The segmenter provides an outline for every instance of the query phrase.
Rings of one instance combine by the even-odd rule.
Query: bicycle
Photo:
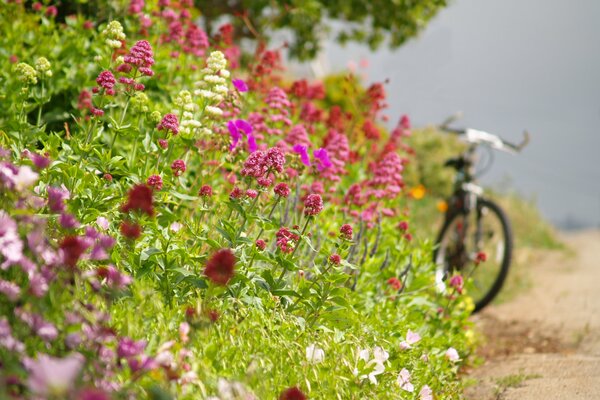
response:
[[[489,198],[484,197],[483,189],[475,183],[475,179],[490,168],[493,161],[493,149],[515,154],[519,153],[529,142],[529,134],[525,131],[523,141],[517,145],[510,143],[491,133],[473,129],[454,129],[447,126],[457,118],[452,116],[440,126],[440,130],[457,135],[468,144],[468,149],[458,156],[446,160],[444,165],[455,169],[456,173],[453,193],[448,199],[443,223],[436,241],[436,249],[433,254],[436,265],[436,286],[441,292],[445,292],[447,279],[456,272],[462,275],[464,287],[475,303],[474,313],[478,312],[491,302],[500,291],[506,279],[510,265],[513,247],[513,236],[509,220],[502,208]],[[482,145],[488,149],[490,158],[487,165],[477,174],[475,173],[476,151]]]

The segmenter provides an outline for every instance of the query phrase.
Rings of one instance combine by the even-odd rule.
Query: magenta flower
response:
[[[264,240],[260,239],[257,239],[255,243],[256,246],[259,251],[263,251],[266,247],[266,242]]]
[[[311,194],[307,196],[304,202],[305,209],[303,213],[307,216],[314,216],[320,213],[323,209],[323,201],[320,195],[316,194]]]
[[[177,135],[179,131],[179,123],[177,117],[173,114],[166,114],[161,121],[157,126],[158,131],[163,130],[172,131],[173,135]]]
[[[233,151],[239,142],[241,140],[242,136],[240,133],[233,120],[230,120],[227,125],[229,132],[232,138],[232,142],[229,148],[229,151]]]
[[[255,136],[251,134],[248,134],[247,136],[248,148],[250,153],[256,152],[258,149],[258,147],[256,141]]]
[[[116,82],[114,75],[110,71],[106,70],[100,73],[97,78],[96,81],[99,86],[105,89],[106,94],[111,96],[115,94],[114,86]]]
[[[4,294],[11,302],[14,302],[19,299],[21,290],[19,286],[12,282],[3,280],[4,279],[0,279],[0,293]]]
[[[235,122],[235,126],[240,130],[241,130],[247,135],[249,135],[253,133],[253,128],[251,124],[246,121],[242,119],[237,119]]]
[[[246,92],[249,90],[247,85],[246,82],[241,79],[234,79],[233,78],[232,83],[236,89],[240,92]]]
[[[80,225],[79,221],[73,215],[69,213],[65,212],[61,213],[59,218],[59,222],[62,227],[66,229],[73,229],[79,227]]]
[[[464,282],[463,277],[460,275],[455,275],[450,278],[449,283],[451,287],[455,288],[458,293],[462,293],[463,286]]]
[[[313,152],[313,155],[317,162],[317,170],[322,171],[328,168],[332,167],[332,163],[329,157],[327,150],[323,148],[319,148]]]
[[[299,144],[297,144],[293,146],[293,151],[298,154],[300,155],[301,162],[306,166],[310,166],[311,165],[309,156],[307,150],[307,146]]]
[[[329,258],[329,262],[334,265],[340,265],[341,261],[341,259],[340,255],[336,254],[331,254]]]
[[[142,340],[138,341],[135,341],[127,337],[123,337],[119,342],[117,348],[117,356],[120,358],[126,358],[135,357],[139,355],[145,350],[146,342]]]
[[[85,359],[78,353],[74,353],[62,359],[51,357],[45,354],[40,354],[36,360],[27,362],[26,367],[29,371],[28,387],[35,394],[45,397],[51,395],[56,396],[65,394],[73,387],[74,383],[82,368]]]
[[[274,147],[267,150],[265,157],[265,163],[267,168],[278,172],[282,172],[285,164],[285,156],[280,148]]]

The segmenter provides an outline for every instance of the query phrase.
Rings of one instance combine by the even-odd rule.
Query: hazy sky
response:
[[[553,222],[562,223],[571,219],[594,226],[600,226],[600,41],[600,0],[454,0],[449,7],[441,11],[421,35],[398,50],[381,50],[372,55],[365,47],[328,45],[326,55],[332,71],[347,67],[349,61],[368,57],[369,65],[366,71],[370,82],[391,79],[387,89],[390,106],[388,113],[394,122],[403,113],[409,114],[415,126],[434,123],[459,110],[465,114],[460,124],[498,134],[508,140],[519,142],[524,129],[531,131],[532,141],[521,155],[513,156],[497,153],[494,168],[481,180],[488,184],[497,184],[508,177],[515,189],[529,197],[535,197],[544,215]]]

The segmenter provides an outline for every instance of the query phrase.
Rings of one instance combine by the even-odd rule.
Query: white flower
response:
[[[456,362],[460,360],[459,354],[458,354],[457,350],[452,347],[451,347],[446,351],[445,355],[447,359],[453,362]]]
[[[400,343],[400,348],[403,350],[410,349],[412,346],[414,344],[421,340],[421,338],[419,334],[415,332],[413,332],[409,329],[407,332],[406,336],[406,340]]]
[[[96,221],[97,225],[101,228],[105,230],[107,230],[109,227],[109,220],[102,216],[99,216]]]
[[[406,390],[404,391],[412,392],[414,391],[414,387],[410,380],[411,375],[409,371],[405,368],[403,368],[400,372],[397,378],[397,382],[401,389]]]
[[[223,114],[223,110],[218,107],[212,106],[206,106],[206,112],[207,112],[212,115],[217,116],[222,116]]]
[[[316,344],[312,344],[307,347],[306,348],[306,357],[309,363],[314,364],[320,363],[324,361],[325,354],[323,349],[320,348],[315,345]]]
[[[420,391],[419,393],[420,399],[421,400],[433,400],[433,394],[431,389],[428,385],[424,385]]]
[[[387,352],[382,348],[378,346],[376,346],[373,351],[373,356],[375,361],[379,363],[383,363],[388,360],[389,356],[389,353]]]
[[[372,384],[378,384],[376,376],[384,372],[385,370],[384,362],[389,358],[389,354],[382,348],[377,345],[373,350],[373,359],[370,359],[370,349],[364,349],[360,350],[358,356],[359,360],[363,360],[366,364],[364,370],[360,372],[366,372],[359,376],[359,372],[356,367],[353,371],[353,375],[358,376],[360,380],[368,378]]]

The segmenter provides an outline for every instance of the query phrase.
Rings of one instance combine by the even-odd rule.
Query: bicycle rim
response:
[[[479,311],[489,303],[499,292],[507,275],[512,247],[512,238],[508,221],[500,208],[488,200],[481,199],[476,212],[472,212],[468,214],[457,214],[447,220],[439,237],[435,260],[438,267],[436,273],[436,281],[438,289],[442,291],[447,291],[445,279],[450,275],[457,273],[461,274],[465,280],[464,287],[467,294],[472,297],[475,304],[475,312]],[[479,264],[475,261],[479,252],[486,254],[487,260]]]

